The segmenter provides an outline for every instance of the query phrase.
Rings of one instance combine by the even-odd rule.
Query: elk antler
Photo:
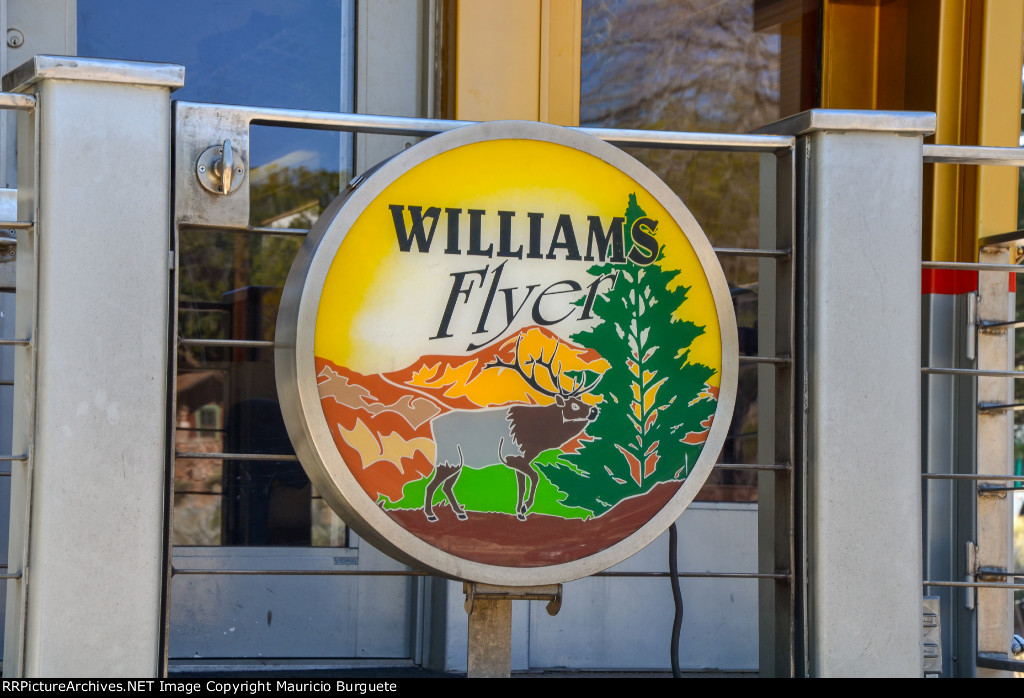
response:
[[[549,397],[568,395],[561,386],[559,380],[559,374],[553,370],[553,362],[558,349],[558,344],[548,361],[543,360],[543,350],[539,358],[530,357],[527,362],[532,367],[528,375],[524,368],[519,354],[522,335],[520,334],[516,340],[513,362],[506,363],[496,356],[494,360],[485,365],[485,369],[494,367],[514,369],[527,383],[530,387],[540,393]],[[553,385],[556,391],[543,387],[536,378],[536,370],[538,364],[546,368]]]
[[[604,374],[598,374],[597,378],[590,386],[586,385],[586,372],[584,369],[582,378],[579,386],[575,385],[577,380],[573,379],[573,389],[565,396],[570,397],[577,397],[585,392],[589,393],[598,385],[603,378]]]

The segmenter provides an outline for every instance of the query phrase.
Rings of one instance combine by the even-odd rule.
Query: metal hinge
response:
[[[923,652],[923,670],[925,677],[941,675],[942,667],[941,630],[940,611],[940,600],[938,596],[926,596],[923,600],[922,630]]]

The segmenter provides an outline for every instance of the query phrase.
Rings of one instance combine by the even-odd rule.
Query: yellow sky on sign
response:
[[[657,237],[664,250],[663,267],[682,270],[676,280],[690,289],[679,315],[706,329],[691,345],[689,360],[720,370],[722,363],[718,317],[707,278],[688,240],[660,203],[630,177],[595,156],[559,144],[519,139],[476,142],[438,154],[395,179],[361,214],[343,239],[325,281],[318,311],[314,353],[364,375],[402,369],[426,354],[465,354],[470,345],[499,339],[533,323],[533,303],[541,302],[540,314],[552,319],[572,310],[568,303],[584,294],[595,278],[586,273],[594,262],[565,260],[565,248],[556,251],[556,259],[507,259],[468,255],[469,209],[481,210],[481,248],[498,250],[499,226],[498,211],[512,211],[512,251],[522,245],[525,255],[529,242],[529,212],[543,214],[541,250],[546,256],[559,215],[570,214],[581,255],[587,255],[588,216],[599,216],[606,230],[613,217],[624,217],[629,195],[634,193],[647,216],[658,221]],[[390,205],[439,207],[441,211],[429,253],[419,251],[415,242],[407,253],[399,249]],[[461,255],[446,254],[448,208],[461,208]],[[593,325],[578,308],[566,320],[546,327],[563,338]],[[440,337],[440,322],[460,274],[466,295],[456,295],[448,336]],[[535,284],[534,294],[565,280],[578,284],[582,290],[577,294],[549,294],[539,301],[527,288]],[[505,262],[490,305],[486,302],[498,265]],[[509,308],[523,308],[508,322]]]

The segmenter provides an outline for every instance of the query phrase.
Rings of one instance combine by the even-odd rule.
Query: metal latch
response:
[[[241,186],[245,172],[245,166],[233,153],[230,139],[226,139],[222,145],[209,147],[201,154],[196,165],[196,173],[200,183],[207,191],[216,194],[227,195],[235,191]]]

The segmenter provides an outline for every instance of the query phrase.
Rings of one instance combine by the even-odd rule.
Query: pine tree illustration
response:
[[[599,384],[591,392],[602,396],[599,417],[586,430],[595,440],[586,442],[579,452],[562,457],[572,467],[547,469],[545,474],[562,491],[568,493],[564,505],[582,506],[599,515],[625,498],[646,492],[659,482],[685,478],[701,450],[701,444],[684,443],[687,433],[704,431],[717,403],[708,393],[706,383],[715,374],[712,368],[688,361],[690,343],[704,332],[704,328],[676,317],[689,289],[675,283],[680,271],[662,268],[660,258],[646,267],[630,262],[595,265],[587,271],[594,276],[616,274],[614,285],[594,302],[594,313],[602,320],[590,330],[573,335],[571,340],[596,351],[610,364]],[[631,193],[626,211],[625,230],[630,230],[634,221],[646,215]]]

